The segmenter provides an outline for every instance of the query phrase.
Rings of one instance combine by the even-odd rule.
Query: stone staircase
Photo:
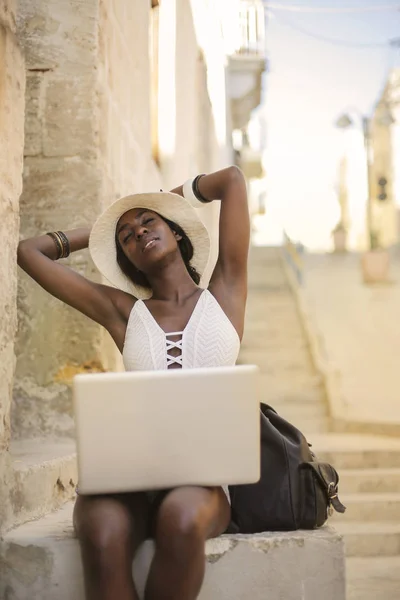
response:
[[[13,474],[9,483],[13,500],[13,511],[1,525],[3,533],[0,542],[0,600],[84,600],[83,581],[79,549],[72,527],[73,496],[77,478],[74,441],[54,439],[54,440],[35,439],[14,441],[10,450]],[[206,549],[207,564],[205,581],[199,600],[264,600],[267,589],[269,600],[319,600],[321,593],[326,600],[343,600],[345,592],[344,583],[344,556],[341,536],[328,526],[316,531],[306,532],[266,533],[254,536],[225,536],[208,542]],[[317,376],[303,378],[304,365],[298,363],[298,389],[308,407],[308,418],[318,429],[327,423],[326,411],[322,403],[318,415],[312,409],[313,404],[317,407],[321,385]],[[135,577],[142,594],[145,578],[153,550],[152,542],[146,542],[133,566]],[[294,394],[289,381],[277,383],[281,378],[275,373],[267,373],[268,379],[263,384],[267,390],[270,381],[275,382],[286,410],[296,410]],[[293,369],[282,351],[279,369]],[[302,348],[305,344],[299,327],[294,341]],[[259,347],[247,348],[257,353]],[[282,349],[285,337],[280,337]],[[277,300],[276,311],[281,310]],[[277,327],[276,336],[282,335]],[[275,347],[271,339],[270,350]],[[253,302],[254,310],[259,306]],[[297,417],[304,418],[304,412]],[[249,327],[248,338],[252,335]]]
[[[286,276],[280,249],[253,248],[251,253],[249,275],[249,293],[245,336],[240,359],[240,363],[255,363],[260,365],[263,399],[305,433],[319,457],[328,459],[340,473],[340,496],[347,508],[345,515],[334,515],[332,522],[336,528],[344,537],[347,555],[353,557],[400,556],[400,440],[376,436],[329,433],[328,407],[321,379],[312,362],[306,337],[297,308],[296,301]]]
[[[350,580],[355,580],[356,591],[350,584],[349,597],[359,600],[366,598],[367,588],[371,598],[386,597],[384,591],[378,593],[379,581],[382,577],[382,567],[379,562],[384,557],[400,568],[400,441],[393,438],[365,435],[330,433],[327,402],[320,375],[316,371],[312,362],[306,337],[297,308],[296,299],[288,282],[280,249],[253,248],[250,256],[249,294],[245,337],[240,358],[240,363],[257,363],[261,370],[263,400],[303,431],[319,457],[332,463],[340,473],[340,496],[347,509],[345,515],[335,514],[330,522],[343,537],[348,561],[347,568]],[[362,584],[369,571],[373,580],[368,587]]]
[[[343,551],[341,537],[327,527],[315,532],[266,533],[252,536],[224,536],[206,543],[206,576],[199,600],[264,600],[267,589],[269,600],[319,600],[321,593],[326,600],[344,600]],[[84,600],[83,577],[78,545],[72,530],[72,503],[68,501],[62,509],[48,514],[45,518],[27,523],[10,532],[3,540],[0,549],[0,599],[5,600]],[[141,548],[134,562],[133,572],[141,599],[153,551],[153,544],[149,540]]]
[[[341,500],[348,506],[345,515],[334,515],[331,523],[344,538],[351,573],[357,561],[383,556],[399,565],[400,547],[400,441],[378,436],[330,433],[327,405],[321,378],[314,368],[292,291],[286,279],[279,250],[254,248],[251,255],[246,333],[239,362],[260,365],[263,399],[304,431],[319,457],[334,464],[340,473]],[[0,546],[0,598],[6,600],[83,600],[83,587],[79,551],[71,526],[74,491],[77,477],[73,440],[18,440],[10,447],[15,476],[12,485],[14,511],[2,525],[5,531]],[[344,600],[342,553],[340,536],[328,526],[319,531],[263,534],[258,536],[226,536],[208,543],[206,581],[200,598],[204,600],[225,599],[264,599],[266,588],[270,599]],[[134,567],[142,586],[152,551],[151,543],[146,543]]]
[[[14,526],[0,538],[0,600],[84,600],[83,576],[79,548],[72,527],[73,497],[77,476],[74,443],[70,441],[53,441],[32,440],[14,443],[11,449],[15,479],[13,489],[15,504],[14,514],[9,516],[9,522]],[[288,599],[293,600],[319,600],[322,589],[326,600],[344,600],[344,555],[341,537],[329,527],[313,532],[266,533],[253,536],[224,536],[206,543],[206,578],[198,600],[248,600],[264,600],[267,588],[270,600]],[[144,586],[154,549],[152,542],[148,541],[142,546],[133,566],[133,572],[140,596],[144,598]]]
[[[339,471],[341,499],[348,507],[345,515],[334,515],[331,523],[344,538],[349,561],[376,560],[376,556],[383,556],[399,565],[400,545],[400,441],[377,436],[329,433],[329,418],[322,380],[313,365],[293,294],[286,279],[279,250],[254,248],[251,255],[246,333],[239,362],[260,365],[263,399],[304,431],[319,457],[334,464]],[[0,598],[6,600],[83,600],[83,587],[79,551],[71,525],[74,490],[77,476],[73,442],[60,440],[26,440],[13,442],[11,449],[14,471],[12,486],[14,511],[3,525],[4,534],[0,544]],[[330,526],[319,531],[263,534],[258,536],[226,536],[207,544],[207,573],[201,599],[262,600],[267,589],[269,599],[344,600],[342,552],[340,538]],[[145,545],[135,567],[143,582],[152,549],[150,543]]]

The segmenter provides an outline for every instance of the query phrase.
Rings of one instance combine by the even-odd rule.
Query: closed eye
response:
[[[125,235],[122,239],[123,244],[126,244],[130,238],[132,234],[132,231],[131,231]],[[148,224],[153,221],[154,221],[154,217],[147,217],[142,223],[142,227],[144,224],[144,226]]]

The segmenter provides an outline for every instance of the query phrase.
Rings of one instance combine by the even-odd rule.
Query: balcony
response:
[[[239,0],[237,4],[238,8],[238,17],[235,24],[234,35],[231,30],[230,46],[227,51],[228,57],[228,65],[227,86],[231,105],[232,129],[244,129],[249,121],[252,111],[261,103],[262,74],[267,68],[265,41],[265,10],[262,0]]]

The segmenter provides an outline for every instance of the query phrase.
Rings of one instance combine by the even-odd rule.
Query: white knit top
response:
[[[147,370],[165,370],[173,363],[177,363],[183,368],[190,368],[232,366],[236,363],[240,346],[240,339],[235,329],[217,301],[208,290],[203,290],[184,331],[165,333],[156,321],[142,300],[138,300],[133,307],[129,317],[123,349],[123,359],[126,371]],[[180,350],[179,356],[171,356],[169,352],[174,346]]]

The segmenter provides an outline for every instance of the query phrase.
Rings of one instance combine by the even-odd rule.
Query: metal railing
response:
[[[303,255],[304,253],[304,246],[300,243],[296,243],[292,241],[285,231],[284,233],[283,255],[285,259],[287,264],[293,273],[297,281],[300,286],[303,284],[304,280]]]
[[[244,54],[265,55],[265,21],[266,17],[265,10],[262,0],[240,0],[239,7],[239,31],[240,29],[238,44],[235,51],[239,54]]]

